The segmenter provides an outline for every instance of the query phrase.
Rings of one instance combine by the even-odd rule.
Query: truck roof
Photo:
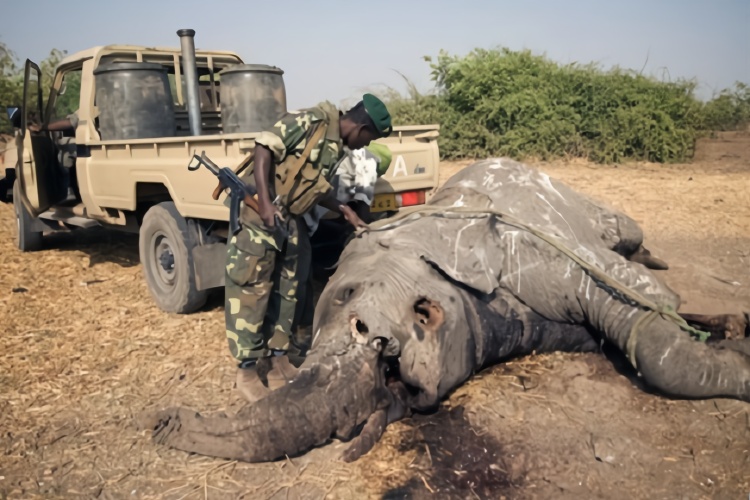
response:
[[[67,56],[60,62],[59,66],[63,66],[84,60],[94,58],[103,54],[119,52],[148,52],[175,53],[179,54],[182,50],[178,47],[152,47],[132,45],[112,44],[114,45],[97,46],[73,53]],[[196,56],[207,55],[222,56],[236,58],[242,61],[242,59],[237,53],[229,51],[206,50],[196,48]]]

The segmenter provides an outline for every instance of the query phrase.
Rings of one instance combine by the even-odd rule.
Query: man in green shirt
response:
[[[294,371],[288,356],[300,363],[300,349],[294,344],[291,330],[296,306],[298,275],[307,275],[298,269],[299,251],[301,238],[307,238],[307,230],[300,218],[318,205],[341,214],[355,227],[366,226],[351,208],[337,201],[329,183],[335,167],[344,153],[344,145],[353,151],[391,133],[391,118],[383,102],[371,94],[365,94],[359,103],[343,114],[327,101],[313,108],[285,114],[270,130],[261,133],[257,139],[253,164],[243,179],[256,187],[259,207],[258,213],[246,206],[241,210],[241,230],[229,238],[227,256],[225,298],[226,333],[231,353],[239,362],[237,386],[245,398],[252,402],[263,397],[270,389],[266,374],[273,370],[276,380],[282,381]]]

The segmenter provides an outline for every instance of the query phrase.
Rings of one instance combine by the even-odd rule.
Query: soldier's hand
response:
[[[339,208],[345,219],[357,229],[367,229],[368,225],[363,221],[360,218],[354,211],[351,207],[341,204]]]
[[[259,214],[266,228],[273,229],[275,226],[275,217],[280,214],[277,209],[272,203],[268,202],[269,203],[260,203],[260,209]]]

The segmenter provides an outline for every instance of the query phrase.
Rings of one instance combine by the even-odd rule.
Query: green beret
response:
[[[368,93],[364,95],[362,100],[366,111],[372,120],[381,137],[386,137],[390,135],[392,131],[391,117],[385,104],[377,97]]]
[[[382,144],[373,142],[364,148],[377,158],[378,163],[377,172],[378,178],[387,172],[392,160],[392,154],[389,148]]]

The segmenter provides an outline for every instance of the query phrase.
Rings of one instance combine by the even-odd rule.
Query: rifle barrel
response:
[[[200,158],[201,161],[208,166],[213,167],[211,168],[219,172],[220,168],[211,159],[206,156],[205,152],[203,152]]]

